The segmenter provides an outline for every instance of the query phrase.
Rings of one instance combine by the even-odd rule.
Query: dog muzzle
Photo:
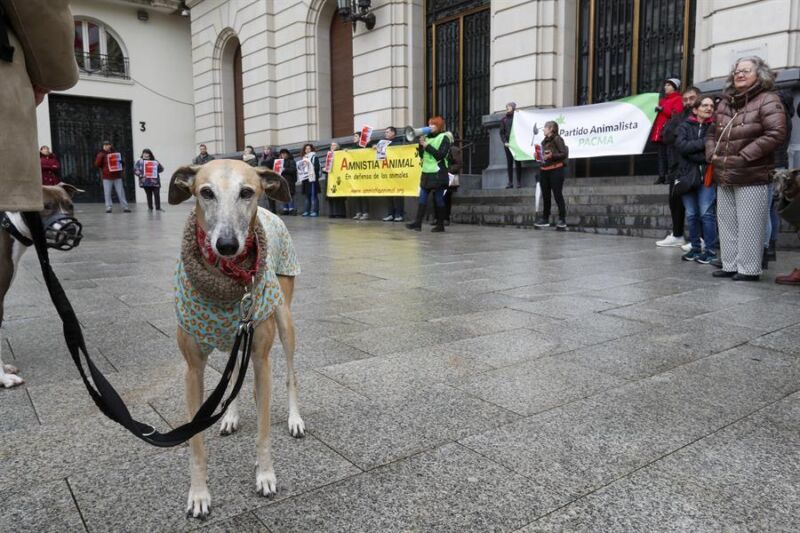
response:
[[[46,241],[48,247],[64,251],[70,250],[78,246],[82,238],[82,224],[74,217],[65,215],[60,213],[56,213],[44,221]]]

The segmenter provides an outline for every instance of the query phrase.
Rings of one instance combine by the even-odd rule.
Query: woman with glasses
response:
[[[764,60],[756,56],[738,59],[728,76],[720,103],[715,114],[715,129],[706,135],[706,156],[713,166],[714,178],[718,185],[717,203],[722,269],[712,273],[716,277],[726,277],[738,281],[758,281],[762,272],[763,240],[765,234],[769,193],[770,173],[774,167],[774,153],[784,142],[786,135],[786,115],[782,104],[775,92],[775,76]]]

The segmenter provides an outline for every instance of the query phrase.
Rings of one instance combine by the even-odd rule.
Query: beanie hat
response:
[[[674,87],[676,91],[681,89],[681,83],[680,79],[676,78],[668,78],[665,83],[669,83]]]
[[[511,101],[513,102],[508,102],[506,105],[506,107],[510,107],[509,106],[513,109],[511,110],[515,110],[517,106],[516,102],[515,102]]]

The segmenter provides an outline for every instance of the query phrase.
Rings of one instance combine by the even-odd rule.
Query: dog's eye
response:
[[[47,210],[52,210],[54,209],[54,205],[51,203],[49,202],[44,204],[44,209]]]
[[[246,188],[245,188],[240,191],[240,198],[245,200],[249,199],[253,197],[255,193],[252,189]]]
[[[213,200],[215,197],[214,192],[209,188],[204,188],[200,190],[200,196],[205,199],[208,200]]]

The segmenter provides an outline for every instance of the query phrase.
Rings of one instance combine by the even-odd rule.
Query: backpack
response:
[[[462,171],[462,150],[454,143],[450,146],[448,158],[449,164],[448,171],[452,174],[460,174]]]

